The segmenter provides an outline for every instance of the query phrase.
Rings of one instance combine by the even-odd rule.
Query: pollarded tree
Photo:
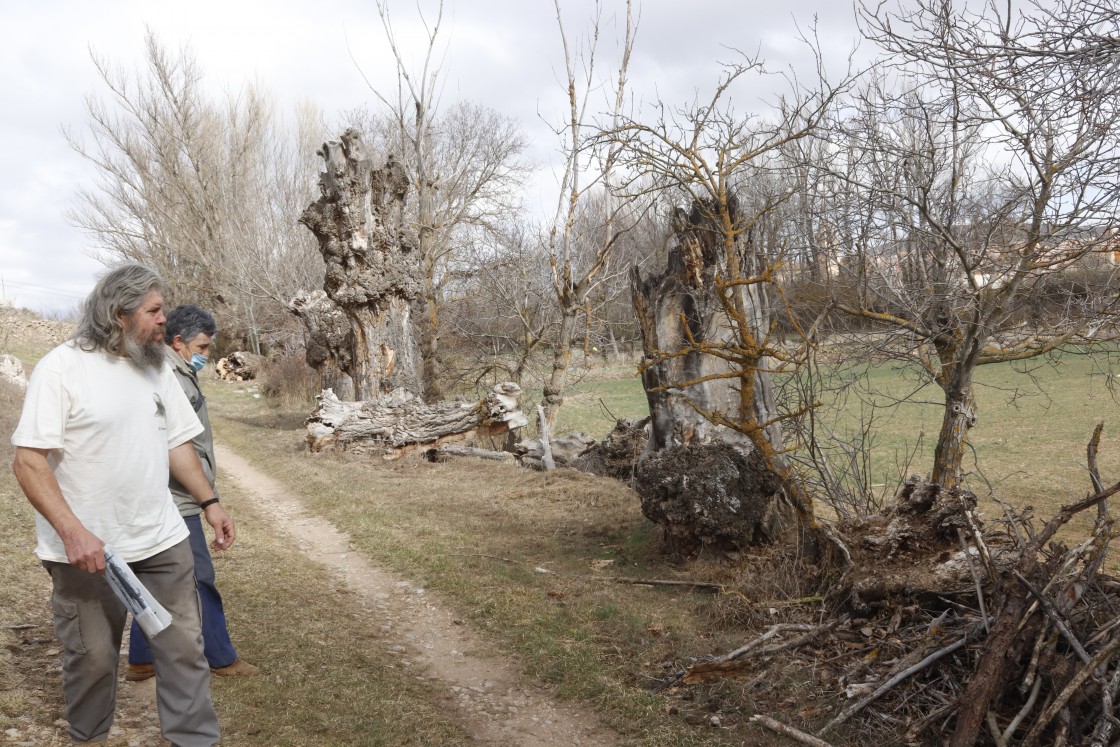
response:
[[[401,387],[414,396],[420,389],[420,366],[411,323],[412,307],[420,292],[420,272],[415,235],[403,212],[410,184],[406,172],[391,157],[382,167],[376,167],[357,130],[345,131],[339,140],[325,143],[319,152],[325,163],[319,182],[321,194],[302,214],[300,221],[315,235],[326,267],[324,290],[350,320],[352,352],[347,362],[357,401],[374,400]]]
[[[676,110],[661,105],[650,122],[626,121],[608,134],[623,145],[619,164],[632,176],[651,177],[664,192],[666,202],[678,204],[671,224],[672,246],[664,271],[650,278],[634,273],[634,302],[642,328],[644,355],[641,368],[653,419],[650,451],[693,443],[725,441],[760,455],[766,468],[777,475],[816,549],[823,549],[811,502],[786,461],[780,415],[768,377],[781,367],[798,366],[804,359],[810,337],[783,298],[779,272],[793,246],[779,216],[794,192],[783,176],[787,169],[779,157],[789,144],[810,136],[819,126],[838,90],[823,83],[817,90],[796,89],[792,98],[779,98],[771,116],[742,115],[729,101],[745,75],[764,71],[756,59],[728,65],[710,98]],[[785,317],[800,338],[800,345],[787,346],[776,333],[780,317]]]
[[[880,344],[880,351],[910,354],[944,393],[944,416],[934,455],[932,480],[946,487],[959,483],[970,430],[977,422],[973,377],[978,366],[1033,358],[1079,343],[1097,343],[1115,336],[1116,285],[1106,283],[1088,293],[1065,292],[1053,283],[1054,277],[1115,248],[1116,215],[1120,204],[1120,79],[1115,74],[1115,39],[1120,33],[1117,12],[1101,4],[1074,0],[1015,19],[989,4],[982,13],[956,9],[946,0],[920,0],[913,11],[895,15],[878,6],[861,12],[865,35],[885,51],[883,66],[897,81],[889,86],[881,77],[864,89],[854,110],[834,125],[835,147],[823,173],[854,188],[860,208],[861,240],[847,255],[835,257],[834,267],[859,286],[859,295],[840,300],[839,308],[892,334],[891,345]],[[1065,295],[1045,316],[1027,313],[1042,290]]]

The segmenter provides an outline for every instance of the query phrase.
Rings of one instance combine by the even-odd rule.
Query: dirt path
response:
[[[592,713],[573,705],[554,701],[546,690],[524,682],[517,664],[489,652],[490,646],[462,624],[424,589],[375,566],[354,550],[347,535],[322,518],[312,515],[281,483],[265,475],[228,448],[217,445],[216,454],[223,480],[233,480],[248,494],[278,534],[287,534],[310,559],[323,565],[350,587],[361,605],[378,613],[380,638],[388,651],[427,673],[431,680],[444,683],[456,697],[466,729],[479,743],[525,747],[567,746],[606,747],[620,743],[618,737],[600,724]]]

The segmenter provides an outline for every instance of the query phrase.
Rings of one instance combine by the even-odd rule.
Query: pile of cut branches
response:
[[[724,655],[697,660],[661,683],[661,688],[678,687],[733,675],[749,677],[752,683],[776,682],[792,667],[804,667],[836,705],[818,712],[778,718],[759,713],[755,721],[802,743],[820,746],[851,731],[917,744],[985,745],[1120,745],[1116,708],[1120,685],[1120,582],[1102,572],[1114,526],[1106,501],[1120,490],[1120,483],[1106,489],[1099,480],[1096,457],[1102,426],[1098,426],[1087,448],[1093,495],[1063,508],[1039,529],[1027,510],[1020,513],[1000,502],[1003,516],[981,521],[973,494],[912,479],[878,515],[842,522],[836,528],[851,553],[852,567],[828,593],[812,621],[774,624],[748,643]],[[1071,548],[1055,541],[1056,532],[1078,514],[1097,509],[1091,536]]]

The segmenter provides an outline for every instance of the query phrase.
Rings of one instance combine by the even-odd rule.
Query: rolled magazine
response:
[[[171,623],[172,617],[141,583],[127,564],[118,557],[108,545],[102,547],[106,562],[105,577],[115,593],[133,616],[144,633],[150,638],[167,628]]]

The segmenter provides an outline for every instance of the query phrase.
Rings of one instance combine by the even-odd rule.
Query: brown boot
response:
[[[125,674],[125,680],[131,682],[137,682],[147,680],[155,675],[154,664],[128,664]]]
[[[212,674],[220,676],[247,676],[254,675],[259,673],[259,668],[238,658],[231,664],[223,667],[210,669]]]

